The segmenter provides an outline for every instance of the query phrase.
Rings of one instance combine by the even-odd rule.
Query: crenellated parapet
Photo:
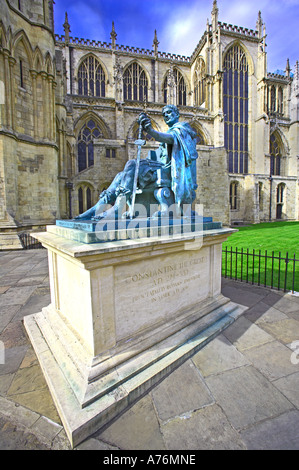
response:
[[[76,46],[106,50],[112,51],[112,49],[123,53],[134,54],[149,57],[157,57],[161,59],[165,59],[169,60],[182,62],[186,63],[190,63],[191,58],[187,56],[171,53],[159,51],[157,53],[153,50],[132,46],[116,44],[114,48],[112,48],[112,43],[110,43],[99,41],[75,37],[69,37],[69,41],[67,43],[65,36],[56,34],[55,38],[57,45],[61,45],[68,44],[72,46]]]
[[[234,25],[225,23],[226,22],[218,22],[218,25],[222,31],[230,33],[232,33],[245,36],[250,38],[254,38],[259,39],[259,31],[255,30]]]

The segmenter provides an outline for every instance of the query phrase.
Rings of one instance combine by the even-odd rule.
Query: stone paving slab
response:
[[[281,378],[298,371],[298,366],[291,363],[290,356],[291,356],[290,349],[277,341],[274,341],[244,351],[244,355],[249,359],[255,368],[271,381]]]
[[[49,450],[48,446],[40,442],[38,438],[32,433],[30,433],[26,427],[21,427],[14,424],[0,416],[0,450]]]
[[[149,394],[140,400],[130,409],[119,418],[104,431],[99,434],[95,434],[100,440],[110,445],[120,449],[128,450],[132,449],[137,450],[153,450],[157,449],[162,450],[166,449],[162,436],[157,415],[150,394]]]
[[[273,341],[273,337],[262,329],[256,325],[252,323],[243,316],[240,318],[233,324],[224,332],[224,336],[232,343],[233,343],[238,350],[241,351],[267,343]]]
[[[270,420],[260,423],[249,429],[241,432],[241,436],[248,450],[299,450],[299,413],[298,409],[293,411],[290,411]]]
[[[288,319],[288,316],[279,310],[274,307],[270,306],[262,301],[257,304],[245,312],[244,317],[257,325],[261,323],[268,322],[273,322],[281,320]]]
[[[294,341],[299,340],[299,321],[294,319],[283,319],[285,320],[278,321],[274,323],[268,323],[263,325],[263,329],[269,333],[273,337],[285,344],[291,343]],[[299,311],[298,313],[298,319],[299,317]]]
[[[206,377],[246,365],[250,364],[247,358],[240,352],[237,349],[223,334],[221,334],[195,355],[192,359],[193,362],[203,376]]]
[[[166,445],[168,450],[192,450],[196,449],[205,450],[242,450],[246,449],[245,445],[238,434],[233,428],[229,422],[225,414],[217,404],[201,409],[189,416],[178,417],[162,426],[162,430]]]
[[[208,405],[213,403],[214,400],[206,385],[200,375],[199,371],[194,365],[190,359],[178,369],[175,371],[153,390],[152,395],[155,406],[159,417],[161,421],[166,421],[177,416],[187,414]],[[185,387],[181,387],[183,383]]]
[[[206,382],[217,403],[220,405],[234,428],[240,430],[250,425],[279,415],[293,408],[293,405],[258,371],[253,366],[245,366],[240,368],[232,370],[213,376],[206,378]]]
[[[291,363],[291,341],[299,341],[299,298],[288,294],[225,279],[223,283],[223,294],[247,307],[247,311],[237,321],[149,392],[132,407],[126,411],[104,430],[95,434],[78,446],[78,450],[133,450],[268,449],[299,449],[298,435],[299,391],[299,364]],[[0,252],[0,339],[5,345],[5,363],[0,365],[0,449],[71,450],[70,445],[63,429],[33,350],[25,333],[22,320],[25,315],[39,311],[50,302],[46,250],[31,250],[22,252]]]
[[[281,378],[272,383],[277,387],[277,389],[281,391],[296,408],[299,409],[299,375],[298,366],[297,368],[297,372],[293,374]]]

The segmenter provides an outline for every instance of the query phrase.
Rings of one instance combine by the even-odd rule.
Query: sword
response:
[[[130,218],[132,221],[134,214],[134,210],[136,195],[137,190],[137,186],[139,171],[141,154],[141,150],[142,146],[146,144],[146,141],[142,139],[142,131],[143,129],[141,123],[139,125],[139,130],[138,139],[133,143],[138,146],[137,147],[137,155],[135,171],[132,196],[130,211]]]

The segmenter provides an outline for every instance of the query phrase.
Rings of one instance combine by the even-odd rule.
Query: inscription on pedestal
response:
[[[153,260],[132,263],[129,268],[125,265],[117,267],[115,271],[115,312],[117,329],[116,334],[118,340],[128,337],[134,333],[164,320],[166,321],[174,315],[206,298],[209,293],[210,268],[209,263],[209,248],[204,248],[197,252],[187,252],[170,257],[166,256],[157,257]]]

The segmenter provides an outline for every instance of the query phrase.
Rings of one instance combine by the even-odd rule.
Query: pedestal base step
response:
[[[73,448],[94,433],[108,424],[122,412],[131,406],[155,385],[197,352],[243,314],[246,308],[232,302],[229,302],[223,306],[223,316],[219,315],[219,309],[214,321],[201,331],[173,349],[166,355],[161,357],[127,380],[123,381],[110,392],[97,399],[83,408],[80,404],[75,393],[53,354],[46,340],[38,323],[38,314],[31,315],[24,318],[24,324],[40,363],[55,404],[64,426],[67,435]]]

